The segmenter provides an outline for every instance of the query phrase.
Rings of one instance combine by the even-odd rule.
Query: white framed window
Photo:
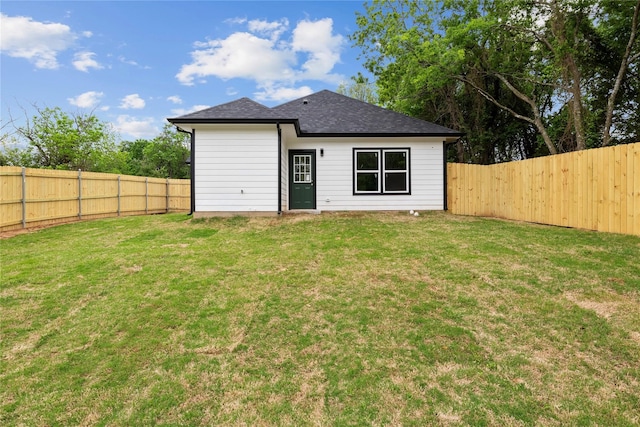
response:
[[[353,149],[354,167],[354,194],[410,194],[410,148],[394,149],[358,149]]]

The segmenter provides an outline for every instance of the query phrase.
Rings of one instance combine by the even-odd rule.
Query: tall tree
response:
[[[357,19],[359,27],[352,39],[364,49],[367,67],[377,78],[381,100],[402,111],[425,115],[427,106],[438,106],[436,115],[469,133],[468,142],[472,151],[477,145],[485,153],[494,152],[496,161],[520,151],[525,156],[575,150],[594,145],[596,139],[608,145],[607,128],[623,129],[620,118],[631,114],[620,113],[638,91],[638,82],[628,76],[638,73],[637,17],[640,1],[616,2],[612,0],[472,0],[420,1],[401,0],[396,2],[374,1]],[[511,133],[517,128],[518,140],[525,142],[514,151],[511,143],[490,144],[501,140],[502,130],[494,128],[499,123]],[[592,109],[593,103],[604,98],[607,108]],[[472,131],[494,136],[478,142]],[[543,144],[531,143],[532,128]],[[506,119],[503,113],[521,122],[521,127]],[[473,98],[479,95],[495,109]],[[593,80],[598,82],[599,96],[594,89]],[[471,161],[487,161],[471,157]]]
[[[629,11],[628,7],[624,7],[624,3],[613,1],[604,2],[600,11],[603,16],[610,17],[606,21],[607,25],[599,25],[599,31],[603,39],[607,41],[609,49],[623,52],[621,57],[612,89],[607,99],[607,105],[603,135],[603,146],[610,145],[612,138],[611,133],[618,97],[623,88],[625,80],[635,82],[635,87],[631,89],[627,88],[626,92],[631,93],[635,88],[636,98],[634,104],[635,117],[638,118],[638,101],[640,97],[640,75],[638,75],[638,61],[640,57],[640,47],[638,41],[640,29],[640,0],[636,0],[631,17],[631,24],[626,24]],[[617,37],[609,32],[613,31],[622,30],[622,37]],[[631,79],[625,79],[629,71],[633,73]],[[619,45],[627,40],[623,51]],[[627,27],[629,29],[627,38],[625,36]],[[636,125],[640,125],[640,123],[636,121]]]
[[[33,164],[34,159],[30,152],[22,147],[21,146],[21,142],[15,136],[7,134],[0,135],[0,166],[11,166],[34,167],[38,167]]]
[[[188,178],[190,169],[188,165],[185,163],[189,156],[188,139],[188,135],[176,131],[174,127],[166,123],[161,134],[151,140],[138,139],[132,142],[122,142],[122,150],[128,154],[128,173],[135,175],[169,178]]]
[[[486,74],[487,65],[476,58],[488,57],[489,49],[487,43],[479,43],[476,34],[484,31],[489,22],[476,19],[472,5],[462,11],[445,13],[442,2],[426,2],[399,1],[395,2],[376,2],[369,6],[366,13],[358,17],[359,30],[353,35],[353,40],[363,48],[367,68],[376,76],[381,103],[393,109],[466,132],[466,136],[458,142],[455,155],[459,161],[487,163],[513,158],[527,158],[541,151],[530,123],[522,122],[481,95],[489,94],[519,114],[524,114],[528,105],[505,89],[496,77]],[[465,29],[466,21],[472,21]],[[458,4],[468,6],[466,1]]]
[[[110,124],[99,120],[95,115],[84,113],[67,113],[58,107],[52,108],[41,108],[35,105],[36,114],[30,119],[25,112],[26,124],[15,127],[14,137],[23,142],[25,147],[17,158],[27,166],[56,169],[117,172],[122,162],[116,142],[116,135]]]
[[[358,75],[351,77],[351,81],[340,83],[336,91],[336,92],[374,105],[378,103],[378,97],[376,91],[375,85],[359,72]]]

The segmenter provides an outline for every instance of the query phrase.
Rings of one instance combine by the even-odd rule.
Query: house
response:
[[[446,210],[445,145],[456,141],[463,133],[324,90],[271,108],[245,98],[167,120],[191,136],[192,213],[196,216],[251,214],[267,215],[300,210],[330,211],[379,210]]]

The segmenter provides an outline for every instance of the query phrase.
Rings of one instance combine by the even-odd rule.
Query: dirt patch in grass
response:
[[[605,319],[608,319],[617,314],[620,310],[621,302],[615,301],[591,300],[587,299],[582,295],[577,294],[573,292],[564,293],[564,297],[584,309],[594,311],[599,316]]]

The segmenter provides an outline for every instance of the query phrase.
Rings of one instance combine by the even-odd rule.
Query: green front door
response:
[[[315,150],[289,150],[289,209],[316,209],[315,177]]]

